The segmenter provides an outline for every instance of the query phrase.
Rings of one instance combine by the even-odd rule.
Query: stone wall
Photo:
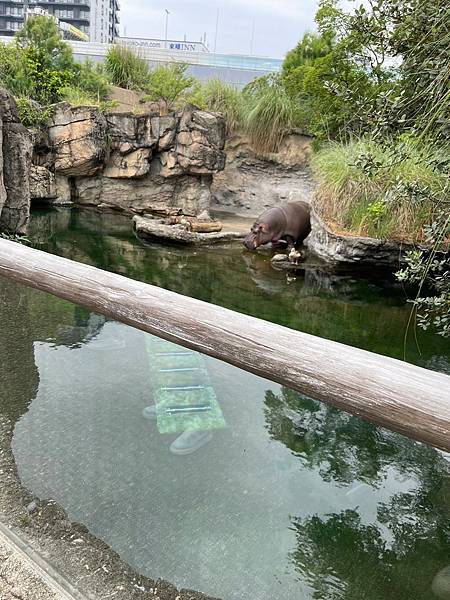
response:
[[[21,125],[16,103],[11,95],[0,87],[0,231],[5,231],[14,234],[24,234],[29,219],[30,199],[29,173],[31,166],[32,143],[31,135],[25,127]]]
[[[71,201],[81,205],[115,209],[130,213],[144,213],[167,214],[180,211],[188,215],[195,215],[210,208],[211,200],[211,186],[213,174],[225,168],[225,124],[222,117],[187,106],[180,112],[165,116],[153,113],[139,115],[131,113],[111,112],[104,114],[95,107],[73,107],[66,103],[58,104],[46,132],[36,138],[31,176],[31,199],[59,204]]]
[[[214,177],[213,188],[213,208],[246,217],[255,217],[266,209],[288,201],[311,201],[313,184],[308,165],[312,152],[312,139],[304,135],[293,133],[285,137],[278,152],[261,156],[254,151],[248,139],[242,135],[235,135],[228,140],[226,146],[227,160],[225,170]]]

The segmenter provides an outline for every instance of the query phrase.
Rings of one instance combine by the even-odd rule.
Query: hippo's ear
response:
[[[267,223],[263,223],[259,225],[259,230],[262,232],[267,233],[269,231],[269,227]]]

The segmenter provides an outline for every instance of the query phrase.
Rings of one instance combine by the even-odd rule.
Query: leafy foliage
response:
[[[76,88],[84,92],[89,98],[94,99],[97,103],[102,102],[107,100],[112,87],[109,82],[104,68],[102,64],[96,63],[88,59],[81,63],[76,63],[74,66],[74,74],[73,85],[76,81]]]
[[[42,67],[51,70],[63,71],[72,69],[73,65],[73,58],[72,51],[69,45],[62,39],[56,23],[53,19],[39,15],[30,17],[26,22],[23,28],[19,30],[15,37],[17,46],[24,49],[32,49],[34,54],[38,56]]]
[[[448,202],[441,209],[440,213],[432,225],[426,228],[425,240],[432,249],[429,253],[422,250],[416,250],[409,252],[406,256],[407,266],[397,273],[398,280],[406,282],[419,284],[419,289],[416,298],[412,301],[417,318],[417,323],[419,327],[425,330],[432,328],[440,335],[444,337],[450,337],[450,262],[448,254],[441,252],[442,248],[450,243],[450,220]],[[423,296],[422,293],[425,286],[432,291],[433,295]]]
[[[179,100],[188,90],[192,89],[195,83],[195,78],[186,74],[188,65],[183,63],[175,63],[168,65],[161,65],[156,67],[149,75],[146,86],[149,100],[162,101],[165,105],[166,111],[174,106],[175,102]]]
[[[44,107],[26,97],[17,97],[16,100],[19,112],[20,120],[25,127],[34,128],[38,129],[44,126],[47,121],[51,118],[53,112],[51,107]]]

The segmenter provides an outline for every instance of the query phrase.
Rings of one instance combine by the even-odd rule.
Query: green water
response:
[[[40,498],[52,498],[142,574],[167,579],[175,584],[229,600],[330,600],[430,600],[438,598],[431,589],[434,577],[450,563],[450,461],[447,455],[376,427],[282,387],[205,356],[204,361],[226,423],[205,446],[186,457],[173,454],[170,447],[177,435],[160,434],[157,425],[142,416],[143,409],[152,403],[152,366],[144,333],[97,316],[56,298],[0,280],[0,410],[15,422],[13,449],[22,483]],[[246,254],[238,247],[191,250],[155,246],[145,247],[130,234],[129,221],[119,216],[67,210],[35,213],[30,234],[36,247],[318,335],[393,356],[448,372],[450,363],[449,342],[431,334],[403,339],[409,312],[403,290],[392,281],[331,275],[313,263],[295,278],[273,271],[266,256]]]

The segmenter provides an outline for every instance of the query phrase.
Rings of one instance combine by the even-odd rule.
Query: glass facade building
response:
[[[119,36],[119,13],[120,9],[118,0],[40,0],[25,2],[17,0],[0,0],[0,36],[13,36],[23,25],[26,6],[43,8],[47,13],[56,17],[62,21],[75,27],[87,35],[92,42],[113,42],[115,38]]]

